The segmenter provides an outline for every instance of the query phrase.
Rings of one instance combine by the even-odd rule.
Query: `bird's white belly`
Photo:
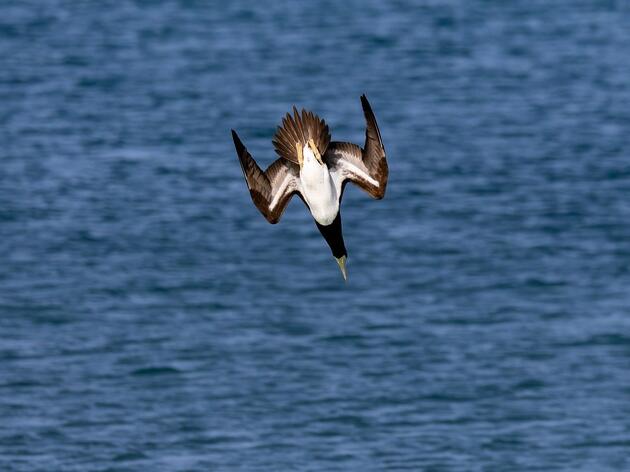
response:
[[[304,164],[300,172],[300,178],[302,186],[302,193],[307,204],[315,220],[321,225],[327,226],[331,224],[337,215],[339,208],[339,199],[332,179],[329,173],[327,166],[319,164],[315,159],[311,159],[305,153],[304,160]]]

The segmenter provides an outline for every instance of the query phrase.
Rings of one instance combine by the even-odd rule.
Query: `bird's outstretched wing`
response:
[[[388,176],[388,167],[385,152],[380,133],[374,114],[366,97],[362,94],[361,101],[366,121],[366,134],[365,143],[363,148],[351,143],[339,142],[330,142],[326,152],[324,158],[338,186],[338,191],[342,192],[347,181],[351,181],[363,189],[375,199],[380,199],[384,197]]]
[[[277,159],[263,172],[240,140],[236,132],[232,129],[232,135],[239,159],[250,194],[255,205],[269,222],[273,224],[278,222],[292,196],[300,191],[299,166],[282,158]]]

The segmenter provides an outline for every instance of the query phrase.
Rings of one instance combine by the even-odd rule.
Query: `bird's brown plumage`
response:
[[[327,148],[330,141],[330,134],[329,129],[324,120],[320,118],[312,112],[302,109],[300,114],[294,105],[293,109],[294,117],[289,113],[282,119],[281,127],[279,125],[272,141],[277,154],[281,157],[296,164],[299,164],[296,148],[296,143],[298,143],[301,149],[306,145],[309,139],[312,139],[318,149],[319,153],[323,156]]]
[[[388,176],[388,167],[383,144],[376,120],[367,98],[363,95],[361,100],[366,122],[366,136],[363,149],[355,144],[343,142],[330,142],[330,135],[328,127],[324,121],[311,112],[302,110],[301,114],[293,107],[294,116],[286,114],[274,137],[273,142],[276,151],[281,157],[275,161],[263,172],[241,141],[233,129],[232,134],[238,156],[253,202],[269,222],[273,224],[277,223],[291,198],[296,192],[301,198],[300,168],[297,152],[312,138],[330,172],[339,184],[341,193],[349,180],[354,183],[378,200],[384,197]]]
[[[299,166],[282,158],[277,159],[263,172],[241,141],[236,132],[232,129],[232,135],[244,176],[253,201],[256,206],[270,223],[274,224],[278,222],[283,212],[294,193],[298,192],[299,182]]]
[[[366,121],[366,135],[363,149],[356,144],[343,142],[330,142],[324,160],[332,172],[340,173],[343,179],[343,187],[350,180],[375,198],[380,199],[384,198],[388,177],[388,168],[385,151],[378,125],[371,107],[366,97],[362,94],[361,101]]]

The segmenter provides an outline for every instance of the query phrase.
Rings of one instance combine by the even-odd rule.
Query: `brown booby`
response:
[[[253,202],[267,220],[273,224],[277,223],[292,196],[296,194],[302,199],[310,211],[320,232],[327,242],[341,270],[343,277],[347,280],[346,262],[347,254],[343,239],[340,212],[340,204],[347,181],[353,182],[374,198],[381,199],[385,193],[388,176],[388,168],[384,147],[375,117],[367,98],[363,95],[361,101],[366,121],[366,136],[363,148],[351,143],[330,141],[330,132],[325,122],[312,112],[302,109],[301,114],[293,106],[293,116],[287,112],[273,139],[275,151],[280,157],[263,172],[241,141],[236,132],[232,130],[233,139],[246,182]]]

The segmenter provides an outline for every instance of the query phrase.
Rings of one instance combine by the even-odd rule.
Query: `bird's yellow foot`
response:
[[[301,169],[303,166],[303,149],[301,143],[297,142],[296,143],[295,145],[297,154],[298,162]]]
[[[312,138],[309,138],[308,143],[315,157],[319,162],[319,163],[323,165],[323,163],[320,152],[319,151]]]

